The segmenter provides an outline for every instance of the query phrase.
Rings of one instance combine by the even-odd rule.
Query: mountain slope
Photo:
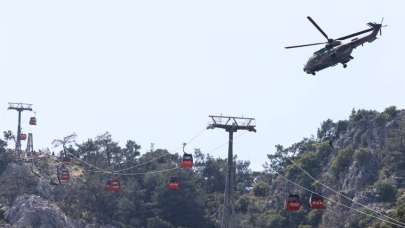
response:
[[[14,159],[13,150],[7,150],[5,142],[0,140],[0,226],[9,227],[13,225],[23,227],[30,224],[34,227],[103,227],[171,228],[176,227],[210,228],[219,227],[223,206],[223,197],[227,159],[215,158],[198,150],[194,151],[194,168],[190,170],[177,168],[181,157],[161,148],[144,154],[139,153],[140,146],[130,139],[123,148],[113,141],[110,134],[106,133],[78,144],[63,145],[62,154],[70,154],[71,162],[66,165],[70,174],[69,182],[59,182],[56,170],[62,166],[62,159],[51,155],[42,154],[29,162]],[[278,227],[322,228],[353,227],[400,227],[391,224],[405,223],[405,111],[390,107],[383,112],[360,110],[352,112],[348,120],[339,121],[325,120],[314,137],[306,138],[288,147],[276,146],[276,151],[268,155],[265,172],[251,172],[248,161],[236,161],[235,198],[235,228]],[[325,196],[327,210],[311,210],[307,204],[311,195],[309,190]],[[284,208],[284,202],[289,193],[299,195],[303,206],[298,212],[287,212]],[[118,177],[123,191],[117,193],[105,192],[105,185],[112,176]],[[176,176],[180,184],[180,190],[168,190],[167,184],[171,176]],[[113,174],[110,170],[125,170]]]

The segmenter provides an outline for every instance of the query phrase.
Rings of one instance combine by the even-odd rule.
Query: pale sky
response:
[[[51,147],[52,140],[76,132],[79,142],[109,131],[115,140],[123,144],[128,139],[133,139],[146,150],[153,141],[157,147],[173,150],[206,127],[210,114],[239,115],[257,118],[257,133],[246,133],[237,138],[234,151],[242,159],[251,161],[253,169],[260,171],[268,153],[274,152],[275,144],[289,145],[315,133],[322,121],[328,118],[335,120],[346,119],[353,108],[383,110],[392,104],[402,109],[405,105],[405,80],[403,76],[405,45],[403,46],[405,14],[403,1],[372,1],[368,0],[314,1],[193,1],[187,0],[109,1],[98,0],[40,1],[0,1],[0,130],[16,130],[17,116],[15,111],[7,111],[8,102],[31,102],[37,112],[38,126],[33,128],[28,125],[29,113],[24,113],[23,132],[34,132],[34,148]],[[354,58],[345,70],[341,65],[321,71],[314,77],[303,72],[303,66],[312,53],[323,46],[286,50],[284,46],[324,41],[323,37],[305,18],[310,15],[330,37],[335,38],[368,28],[365,23],[372,21],[379,22],[383,16],[388,27],[383,29],[383,36],[374,42],[358,48],[353,53]],[[212,150],[227,141],[227,135],[222,129],[207,131],[191,144],[188,149],[197,147],[218,157],[226,157],[227,146]]]

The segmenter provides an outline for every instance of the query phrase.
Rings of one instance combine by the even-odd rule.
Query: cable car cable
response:
[[[125,173],[123,174],[118,172],[120,172],[125,171],[131,169],[145,165],[157,160],[161,158],[172,154],[169,153],[165,154],[156,158],[150,160],[130,167],[118,170],[109,170],[103,169],[85,161],[86,160],[81,159],[73,154],[69,152],[66,152],[69,154],[76,160],[83,163],[89,167],[97,169],[98,170],[85,170],[93,173],[97,173],[110,174],[114,173],[118,175],[138,175],[147,174],[145,173]],[[190,143],[196,139],[202,136],[206,131],[206,129],[203,129],[191,138],[187,143]],[[180,168],[178,167],[174,168],[158,171],[160,172],[168,171]],[[220,148],[227,144],[226,142],[226,144],[222,144],[219,146],[215,148],[215,150]]]
[[[213,148],[214,149],[209,150],[208,154],[218,150],[225,146],[229,144],[230,143],[227,142],[223,143]],[[234,137],[233,142],[236,143],[237,139],[238,139],[242,136],[246,134],[246,132],[242,132],[239,136],[240,137]]]
[[[173,170],[180,169],[180,167],[172,167],[174,168],[170,168],[161,170],[152,171],[141,173],[128,173],[118,174],[116,175],[129,176],[141,175],[152,174],[161,173],[168,172]]]
[[[110,170],[103,169],[87,162],[86,161],[81,159],[73,154],[69,152],[66,152],[69,154],[76,160],[85,164],[88,166],[100,170],[98,171],[94,171],[96,170],[89,171],[96,173],[96,172],[103,173],[120,172],[124,171],[141,166],[148,164],[163,157],[170,155],[170,153],[165,154],[156,158],[150,160],[130,167],[118,170],[114,170],[108,171]],[[190,143],[196,139],[200,137],[205,133],[207,129],[205,127],[204,129],[200,131],[191,138],[189,139],[187,143]]]
[[[152,162],[160,159],[167,156],[172,155],[169,153],[162,155],[152,159],[145,162],[140,163],[133,166],[118,170],[115,170],[115,172],[120,172],[125,171],[142,166],[148,164]],[[206,129],[203,129],[191,138],[187,143],[188,144],[195,140],[196,139],[202,136],[206,131]],[[178,149],[174,150],[175,151]]]
[[[380,212],[365,205],[359,202],[355,201],[351,198],[343,194],[342,194],[331,187],[321,182],[314,177],[307,171],[298,164],[291,159],[287,157],[285,158],[290,161],[293,165],[297,167],[306,175],[312,179],[312,180],[338,195],[341,196],[346,199],[369,210],[372,211],[377,214],[402,225],[405,226],[405,223],[402,222],[389,216],[385,215]]]
[[[180,169],[180,168],[176,166],[176,167],[169,168],[160,170],[151,171],[147,172],[133,173],[117,173],[113,171],[102,171],[86,170],[86,172],[101,173],[113,175],[120,176],[131,176],[140,175],[153,174],[167,172],[178,169]]]
[[[88,166],[93,168],[97,169],[102,172],[111,172],[113,171],[108,171],[108,170],[97,167],[97,166],[87,162],[84,160],[79,158],[73,154],[69,152],[66,152],[69,154],[76,160],[82,163],[83,163]]]
[[[70,153],[68,154],[71,154],[74,159],[79,161],[91,167],[98,169],[99,170],[86,170],[87,172],[100,173],[112,175],[113,174],[120,176],[140,175],[144,175],[150,173],[160,173],[177,169],[179,169],[179,167],[170,168],[161,170],[147,172],[137,173],[117,173],[116,171],[112,170],[111,171],[109,170],[102,169],[83,160],[77,157]]]
[[[372,214],[368,214],[368,213],[358,209],[351,207],[339,202],[325,196],[319,193],[317,193],[289,179],[276,171],[275,171],[278,175],[290,183],[294,184],[296,186],[301,188],[310,193],[318,195],[331,202],[335,203],[344,207],[348,209],[350,209],[367,216],[372,217],[379,220],[383,222],[389,223],[389,224],[405,228],[405,226],[401,224],[403,223],[396,223],[379,217]]]

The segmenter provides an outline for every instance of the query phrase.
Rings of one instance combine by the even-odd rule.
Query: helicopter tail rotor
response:
[[[387,27],[389,25],[383,25],[384,17],[382,17],[382,19],[380,23],[380,28],[379,33],[380,31],[380,37],[382,34],[382,29],[383,27]]]
[[[351,34],[335,39],[330,38],[313,19],[309,16],[307,18],[325,38],[326,38],[327,42],[323,42],[308,44],[290,46],[284,47],[287,49],[303,47],[325,44],[326,44],[325,48],[332,48],[341,44],[341,41],[344,40],[361,35],[362,34],[373,31],[378,31],[381,36],[382,32],[382,27],[386,27],[386,25],[382,25],[384,18],[382,18],[381,23],[371,22],[370,22],[366,24],[372,28],[370,28]]]
[[[382,35],[382,29],[383,27],[387,27],[387,25],[383,25],[384,17],[383,17],[380,23],[372,22],[367,23],[367,26],[368,24],[371,28],[372,26],[372,29],[378,29],[380,36]]]
[[[381,26],[379,32],[380,32],[380,36],[382,36],[382,26],[384,19],[384,18],[383,16],[380,24]]]

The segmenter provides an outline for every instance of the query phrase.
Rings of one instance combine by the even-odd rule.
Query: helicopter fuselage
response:
[[[354,58],[351,55],[353,48],[345,46],[339,46],[334,48],[324,51],[326,52],[320,53],[316,53],[309,59],[304,68],[304,71],[309,74],[315,74],[315,71],[316,72],[329,67],[334,66],[340,63],[345,64]]]
[[[352,51],[359,46],[367,42],[372,42],[377,39],[377,35],[382,25],[370,23],[368,24],[374,28],[372,32],[368,35],[360,38],[354,38],[349,42],[344,44],[340,43],[340,42],[331,47],[326,46],[326,47],[321,49],[314,53],[314,55],[309,59],[304,68],[304,70],[306,73],[315,75],[316,72],[329,67],[334,66],[340,63],[345,67],[348,62],[354,58],[351,55]]]

